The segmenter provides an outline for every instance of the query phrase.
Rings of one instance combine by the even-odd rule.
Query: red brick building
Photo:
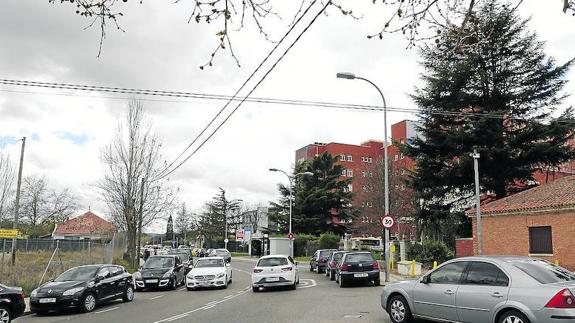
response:
[[[57,224],[52,234],[52,239],[67,240],[80,240],[84,239],[97,240],[109,240],[117,230],[117,227],[112,223],[103,219],[90,211],[89,211],[81,215],[67,220],[62,223]]]
[[[352,182],[348,189],[354,193],[353,205],[362,211],[358,218],[351,223],[343,223],[352,229],[356,235],[377,236],[381,234],[380,218],[383,214],[383,189],[379,187],[383,181],[383,160],[384,142],[375,140],[369,140],[358,145],[338,143],[315,143],[296,150],[296,164],[311,159],[323,153],[328,153],[338,158],[336,162],[344,167],[341,175],[342,179],[352,178]],[[405,202],[411,193],[406,187],[404,179],[407,175],[407,170],[413,170],[414,162],[401,154],[396,146],[390,144],[388,151],[390,166],[390,196],[391,214],[396,216],[399,212],[402,220],[400,230],[404,239],[415,238],[415,228],[410,217],[411,213],[410,204]],[[404,143],[416,136],[415,122],[406,120],[395,124],[391,128],[392,142]],[[397,225],[391,228],[391,237],[397,237]],[[340,224],[339,220],[334,215],[333,224]]]
[[[495,254],[506,255],[528,255],[552,261],[558,260],[562,266],[575,270],[575,219],[575,176],[569,176],[551,182],[498,200],[482,206],[482,250],[485,255]],[[475,210],[470,210],[468,214],[473,220],[473,241],[475,254],[477,251],[477,238],[475,214]]]

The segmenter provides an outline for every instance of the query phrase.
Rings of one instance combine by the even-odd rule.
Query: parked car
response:
[[[193,261],[190,252],[186,249],[173,249],[169,251],[168,250],[168,255],[175,255],[179,257],[182,264],[184,268],[184,274],[186,274],[192,269],[193,265]]]
[[[123,266],[100,264],[102,265],[89,265],[76,267],[69,269],[53,280],[43,284],[31,292],[30,299],[30,304],[31,312],[39,314],[43,314],[49,311],[72,308],[77,308],[85,312],[90,312],[94,310],[98,304],[120,298],[125,302],[133,301],[134,295],[132,274],[127,273]]]
[[[310,261],[310,271],[317,271],[317,273],[320,273],[324,271],[326,267],[327,262],[332,252],[338,251],[335,249],[318,249],[311,258]]]
[[[206,257],[197,260],[194,266],[187,275],[186,280],[186,286],[188,290],[192,290],[204,287],[218,287],[227,288],[228,284],[232,283],[232,268],[230,264],[226,262],[223,257]]]
[[[575,274],[563,268],[542,260],[528,257],[508,256],[483,256],[481,257],[465,257],[446,262],[420,279],[395,283],[386,285],[381,296],[381,305],[390,316],[392,322],[399,323],[411,322],[415,318],[424,318],[430,320],[446,322],[493,323],[510,323],[565,322],[575,320]]]
[[[378,262],[375,260],[370,252],[350,252],[343,255],[336,269],[335,276],[335,280],[339,283],[340,287],[344,287],[347,284],[353,282],[372,282],[376,286],[380,286],[380,270]]]
[[[326,272],[326,276],[330,278],[330,280],[335,280],[336,269],[337,269],[338,264],[342,257],[346,252],[344,251],[336,251],[331,254],[329,259],[328,259],[325,272]]]
[[[229,263],[231,262],[231,253],[226,249],[212,249],[212,250],[209,255],[211,257],[223,257],[226,262]]]
[[[163,288],[176,289],[179,285],[184,283],[185,279],[185,269],[179,257],[175,255],[159,255],[149,257],[139,271],[134,274],[136,285],[136,290]]]
[[[296,285],[299,284],[299,274],[296,262],[289,256],[277,255],[271,255],[269,256],[265,256],[260,258],[253,269],[251,280],[252,280],[252,288],[253,292],[258,292],[260,287],[269,288],[267,287],[288,286],[292,289],[296,289]]]
[[[5,323],[9,323],[16,318],[20,316],[24,313],[25,309],[24,294],[21,288],[15,287],[10,287],[0,284],[0,322]]]

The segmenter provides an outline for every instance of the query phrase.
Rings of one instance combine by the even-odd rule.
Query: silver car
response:
[[[461,257],[447,262],[418,280],[405,281],[389,284],[385,287],[381,296],[381,306],[389,315],[392,322],[397,323],[411,322],[415,318],[444,322],[491,323],[575,322],[575,274],[563,268],[542,260],[528,257],[509,256]]]

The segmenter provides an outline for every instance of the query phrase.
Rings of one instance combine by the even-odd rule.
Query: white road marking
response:
[[[315,280],[313,279],[300,279],[300,283],[304,283],[303,286],[299,286],[297,287],[298,289],[314,287],[315,286],[317,286],[317,284]]]
[[[186,287],[185,286],[180,288],[177,290],[182,291],[186,289]]]
[[[149,300],[153,300],[164,297],[166,295],[158,295],[160,296],[156,296],[149,299]]]
[[[212,302],[207,304],[203,306],[178,315],[173,316],[159,321],[153,322],[156,323],[161,323],[173,321],[187,316],[192,313],[202,310],[207,310],[216,307],[217,304],[230,300],[234,298],[242,295],[248,292],[250,287],[248,286],[247,288],[234,295],[229,295],[225,297],[221,300]]]
[[[119,308],[120,307],[114,307],[112,308],[107,309],[105,310],[93,312],[96,314],[99,314],[115,310]]]

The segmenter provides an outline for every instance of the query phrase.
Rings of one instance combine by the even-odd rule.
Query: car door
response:
[[[509,290],[509,277],[496,265],[488,262],[472,261],[464,274],[460,285],[456,294],[456,303],[459,319],[464,322],[475,323],[492,322],[495,309],[502,305],[507,301]]]
[[[97,296],[99,300],[105,299],[111,296],[113,291],[112,284],[112,279],[110,271],[108,266],[104,266],[98,271],[97,276],[99,281],[96,285]]]
[[[458,321],[458,317],[455,300],[461,278],[468,264],[468,261],[457,261],[442,266],[426,276],[415,286],[413,299],[414,303],[414,314],[428,318],[451,321]]]
[[[178,284],[184,280],[184,269],[181,261],[179,257],[176,256],[175,259],[175,266],[174,270],[176,273],[176,281]]]
[[[124,273],[123,268],[118,266],[111,266],[110,265],[109,270],[111,274],[111,285],[110,289],[111,295],[118,296],[123,294],[126,289],[127,283],[127,279],[125,275],[123,275]]]

